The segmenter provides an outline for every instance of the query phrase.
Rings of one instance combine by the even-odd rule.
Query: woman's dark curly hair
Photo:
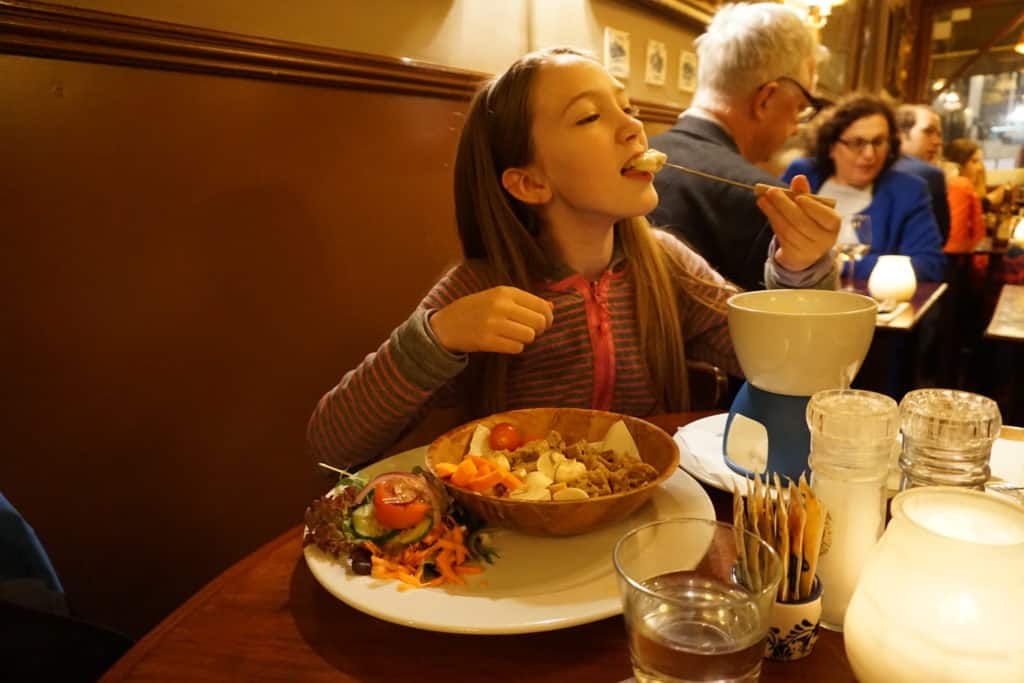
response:
[[[891,107],[880,98],[872,95],[854,93],[839,100],[835,106],[826,113],[827,118],[819,126],[813,152],[815,163],[823,178],[829,178],[835,174],[835,165],[830,155],[832,149],[846,130],[858,120],[869,116],[880,115],[884,116],[888,124],[889,134],[888,154],[878,176],[880,176],[893,165],[900,155],[900,140],[894,112]]]

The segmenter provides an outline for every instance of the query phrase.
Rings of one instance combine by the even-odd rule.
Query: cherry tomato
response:
[[[491,448],[497,450],[514,450],[522,445],[523,441],[519,430],[513,425],[506,422],[495,425],[491,430],[489,441]]]
[[[391,529],[405,529],[413,526],[421,522],[431,509],[430,504],[416,500],[404,503],[397,503],[387,502],[393,493],[387,485],[377,485],[374,489],[373,501],[374,511],[374,517],[381,526]]]

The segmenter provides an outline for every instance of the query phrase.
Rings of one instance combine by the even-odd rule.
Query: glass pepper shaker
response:
[[[826,390],[815,393],[809,401],[806,413],[810,436],[809,462],[812,473],[811,486],[826,510],[825,530],[817,570],[823,588],[821,625],[841,632],[847,607],[868,554],[884,530],[889,458],[896,443],[899,426],[898,406],[892,398],[878,393],[859,390]]]
[[[990,476],[989,463],[992,445],[1001,428],[1001,415],[997,404],[991,399],[977,394],[949,389],[928,388],[908,392],[900,403],[901,428],[903,441],[899,464],[902,472],[901,491],[917,486],[940,485],[956,486],[983,490]]]

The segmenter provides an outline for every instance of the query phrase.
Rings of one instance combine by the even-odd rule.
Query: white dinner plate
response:
[[[475,634],[512,634],[557,630],[602,619],[622,613],[611,555],[615,541],[632,527],[654,520],[673,517],[716,518],[712,504],[704,489],[682,470],[678,471],[656,489],[650,500],[625,521],[586,534],[559,538],[537,537],[502,529],[491,530],[491,540],[500,557],[479,576],[467,577],[467,586],[398,590],[399,582],[353,574],[347,562],[333,559],[312,545],[303,551],[312,574],[329,593],[358,610],[393,623],[432,631]],[[368,478],[387,471],[407,471],[424,461],[426,446],[390,457],[363,470]]]
[[[673,437],[680,449],[680,467],[700,481],[717,489],[731,493],[737,486],[741,493],[746,493],[749,479],[735,472],[726,465],[723,455],[723,443],[728,413],[721,413],[697,420],[680,427]]]
[[[715,488],[731,493],[733,484],[739,485],[741,493],[746,491],[746,477],[733,472],[724,462],[722,446],[728,413],[722,413],[697,420],[679,428],[674,438],[680,449],[680,466],[698,480]],[[991,475],[1011,483],[1024,484],[1024,442],[996,438],[991,451],[990,464]],[[889,489],[894,492],[898,490],[900,474],[895,458],[890,464]]]

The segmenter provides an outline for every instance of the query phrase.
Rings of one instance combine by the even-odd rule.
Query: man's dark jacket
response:
[[[665,168],[655,176],[654,184],[659,196],[659,205],[648,217],[654,225],[666,228],[686,242],[724,276],[744,289],[764,289],[764,267],[773,233],[764,213],[758,208],[752,191],[695,176],[670,168]],[[731,135],[715,123],[699,117],[683,115],[670,130],[651,138],[649,146],[667,154],[670,162],[749,184],[763,183],[782,186],[779,179],[758,168],[742,157]]]
[[[893,168],[898,171],[918,176],[926,181],[932,200],[932,209],[935,216],[943,244],[949,239],[950,217],[945,176],[941,169],[920,159],[904,154],[894,163]]]

